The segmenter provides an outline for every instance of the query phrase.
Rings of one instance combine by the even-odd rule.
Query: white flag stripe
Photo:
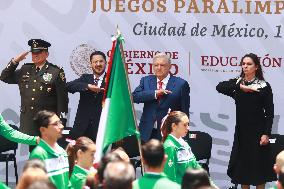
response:
[[[105,106],[103,107],[100,119],[99,125],[98,132],[96,140],[96,149],[95,158],[95,162],[99,162],[102,157],[103,153],[103,146],[104,138],[106,127],[107,118],[109,110],[110,100],[110,98],[106,98],[108,99],[105,99]]]

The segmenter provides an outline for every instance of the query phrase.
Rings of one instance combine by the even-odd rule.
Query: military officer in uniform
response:
[[[68,104],[68,96],[66,88],[66,83],[64,70],[55,65],[48,62],[47,59],[49,55],[48,48],[51,44],[41,39],[30,39],[27,44],[31,47],[30,52],[23,52],[11,60],[1,74],[0,79],[6,83],[11,84],[18,84],[21,97],[20,131],[27,134],[37,136],[39,135],[38,129],[34,127],[33,120],[34,115],[39,111],[44,110],[52,111],[57,113],[64,125],[66,123]],[[20,69],[16,69],[21,61],[31,52],[32,56],[32,63],[25,63]]]

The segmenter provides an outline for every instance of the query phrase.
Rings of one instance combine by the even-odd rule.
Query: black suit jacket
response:
[[[81,136],[87,136],[94,140],[96,139],[97,132],[101,113],[102,108],[102,104],[103,92],[95,93],[87,89],[88,84],[94,84],[94,78],[93,74],[83,74],[81,77],[73,81],[67,83],[67,88],[68,92],[72,93],[79,92],[80,94],[80,98],[75,119],[74,125],[72,130],[70,134],[72,138],[77,138]],[[105,78],[101,85],[102,89],[105,85]]]

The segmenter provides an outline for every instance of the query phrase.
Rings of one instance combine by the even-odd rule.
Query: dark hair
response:
[[[75,165],[75,161],[77,158],[77,154],[78,150],[80,150],[84,152],[88,150],[90,145],[95,144],[90,138],[86,137],[82,136],[84,137],[79,137],[75,142],[75,144],[69,143],[66,149],[67,155],[68,153],[69,169],[69,178],[72,175],[73,169]]]
[[[190,169],[187,169],[183,177],[181,185],[181,189],[195,189],[204,186],[211,186],[208,173],[202,168],[198,169],[194,169],[188,168]]]
[[[45,167],[45,165],[43,161],[39,159],[30,159],[28,160],[27,160],[23,168],[23,172],[24,172],[29,168],[37,168],[42,169],[46,174],[47,172],[47,171]]]
[[[142,154],[143,160],[146,162],[144,163],[150,167],[160,167],[164,159],[164,156],[165,154],[163,146],[161,142],[155,139],[152,139],[146,143],[142,146]]]
[[[121,161],[117,162],[111,162],[107,165],[105,170],[104,173],[104,184],[105,188],[110,189],[131,189],[132,187],[132,183],[135,178],[135,172],[133,166],[129,163]]]
[[[116,153],[106,153],[108,154],[104,155],[99,163],[97,170],[97,174],[99,182],[100,183],[102,183],[104,178],[104,171],[108,163],[110,162],[123,161],[121,157]]]
[[[40,111],[35,115],[33,119],[34,123],[34,126],[37,128],[40,135],[41,137],[40,131],[40,127],[45,127],[47,128],[50,122],[50,120],[49,119],[55,115],[57,114],[51,111],[43,110],[41,111]]]
[[[56,189],[56,188],[53,183],[49,180],[39,180],[34,182],[26,189]]]
[[[164,121],[162,126],[161,127],[161,131],[163,136],[162,139],[163,143],[165,141],[167,137],[172,131],[172,126],[173,122],[175,124],[179,124],[177,123],[181,122],[182,117],[187,116],[186,114],[180,111],[172,111],[174,112],[170,112]]]
[[[96,51],[92,53],[91,52],[90,58],[90,62],[92,60],[93,56],[97,55],[101,55],[106,62],[106,57],[105,53],[104,53],[100,51]]]
[[[254,63],[257,67],[256,73],[255,75],[258,79],[263,80],[264,80],[262,68],[260,62],[260,61],[257,55],[252,53],[251,53],[244,55],[242,58],[240,64],[241,62],[241,66],[243,61],[244,59],[244,58],[248,57],[252,59]],[[244,73],[242,69],[241,72],[240,76],[243,77],[244,77]]]

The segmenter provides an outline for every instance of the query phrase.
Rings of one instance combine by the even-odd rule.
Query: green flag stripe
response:
[[[124,138],[131,135],[138,135],[140,134],[136,131],[136,127],[134,115],[132,111],[131,92],[130,94],[128,83],[124,62],[122,61],[121,48],[120,50],[121,39],[118,37],[117,41],[112,64],[111,77],[110,75],[109,85],[107,93],[107,99],[110,99],[109,104],[109,109],[108,113],[106,117],[107,120],[106,125],[105,135],[103,145],[104,150],[111,144]]]

